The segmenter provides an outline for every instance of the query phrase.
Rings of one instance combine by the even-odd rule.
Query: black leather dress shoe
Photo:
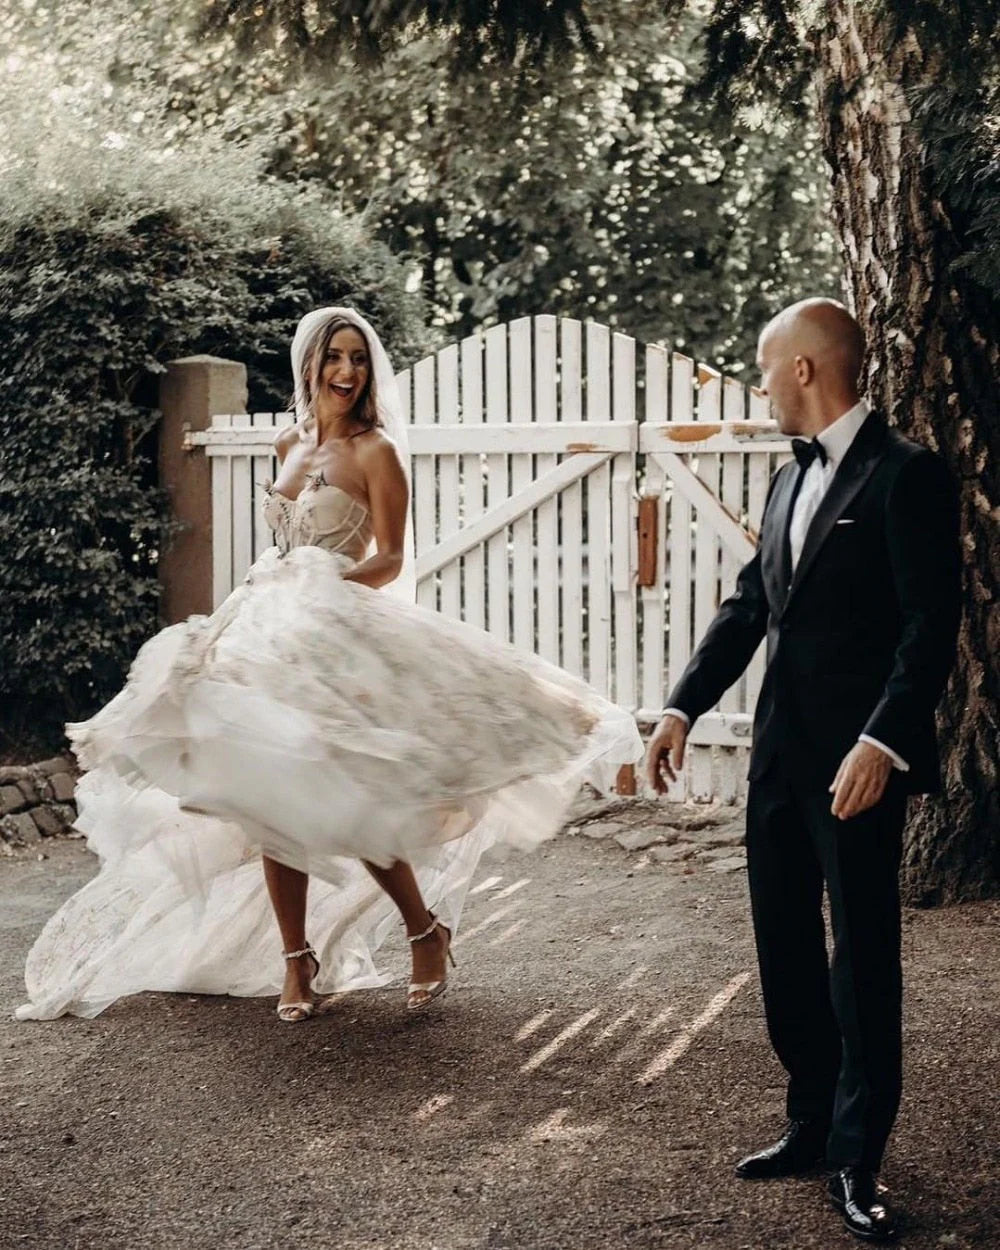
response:
[[[828,1129],[825,1124],[812,1120],[791,1120],[783,1137],[776,1143],[743,1159],[736,1165],[735,1172],[739,1178],[748,1180],[777,1178],[799,1174],[810,1170],[823,1160]]]
[[[841,1214],[846,1228],[858,1238],[874,1242],[886,1242],[894,1239],[898,1232],[896,1217],[887,1204],[888,1192],[872,1172],[856,1168],[847,1168],[836,1172],[829,1182],[829,1191],[832,1203]]]

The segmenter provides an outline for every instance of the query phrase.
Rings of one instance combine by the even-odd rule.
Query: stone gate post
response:
[[[161,615],[165,624],[175,623],[194,613],[212,612],[212,510],[211,465],[202,447],[184,451],[183,444],[185,430],[199,431],[208,428],[213,415],[246,412],[247,378],[245,365],[205,354],[170,361],[160,383],[161,426],[159,460],[159,482],[170,498],[170,518],[181,526],[161,556],[158,572],[162,586]]]

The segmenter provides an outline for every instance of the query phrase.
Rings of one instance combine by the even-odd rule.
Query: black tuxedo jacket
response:
[[[941,784],[933,713],[953,661],[960,610],[960,560],[956,490],[941,458],[891,429],[878,414],[869,414],[840,465],[812,521],[793,577],[786,534],[799,466],[789,461],[772,478],[757,552],[741,572],[734,593],[723,604],[667,702],[696,720],[738,679],[766,634],[767,668],[755,714],[750,776],[757,777],[780,755],[797,772],[828,788],[844,756],[864,732],[891,748],[911,766],[903,778],[910,793],[934,790]]]

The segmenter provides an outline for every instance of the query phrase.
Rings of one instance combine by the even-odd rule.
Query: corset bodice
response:
[[[317,546],[331,552],[344,555],[356,562],[363,558],[372,537],[370,512],[364,505],[342,488],[327,484],[321,474],[308,475],[307,482],[296,499],[292,500],[274,490],[270,483],[266,483],[262,507],[267,524],[275,533],[280,554],[298,546]]]

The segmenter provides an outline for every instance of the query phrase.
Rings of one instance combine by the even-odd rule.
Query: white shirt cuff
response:
[[[663,716],[671,715],[682,721],[686,727],[690,727],[691,722],[689,716],[683,711],[676,708],[668,707],[663,711]]]
[[[889,756],[896,768],[904,772],[908,772],[910,768],[909,764],[891,749],[881,742],[867,734],[861,734],[858,740],[874,746],[882,751]]]

